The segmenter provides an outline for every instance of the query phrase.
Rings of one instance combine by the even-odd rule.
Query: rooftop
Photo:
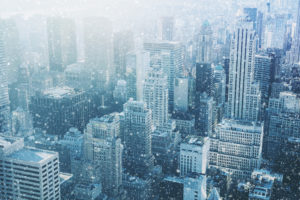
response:
[[[196,136],[192,135],[188,135],[183,141],[182,143],[187,144],[195,145],[199,146],[203,146],[205,142],[206,142],[208,138],[206,137]]]
[[[8,158],[17,160],[26,162],[30,162],[41,163],[46,160],[56,155],[57,153],[49,151],[42,150],[31,148],[24,148],[20,150],[14,152],[8,156],[6,157]]]
[[[50,98],[59,99],[70,96],[76,94],[76,91],[72,88],[65,86],[63,87],[56,87],[48,89],[43,92],[44,95],[49,97]]]

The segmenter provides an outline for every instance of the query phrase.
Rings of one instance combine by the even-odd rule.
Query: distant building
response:
[[[194,98],[195,88],[194,79],[191,77],[179,77],[175,79],[174,99],[174,110],[177,111],[187,112],[188,110],[192,110],[194,106]]]
[[[50,71],[58,71],[63,72],[67,65],[73,64],[77,61],[76,32],[75,21],[71,19],[65,18],[56,17],[48,18],[47,23],[48,43],[49,59]]]
[[[174,112],[171,118],[171,119],[175,121],[176,125],[176,127],[179,131],[180,132],[182,137],[184,138],[188,135],[196,134],[195,133],[194,129],[195,121],[195,117],[191,114],[183,112]]]
[[[68,132],[64,134],[64,135],[63,139],[59,140],[59,143],[67,149],[69,149],[70,153],[70,156],[75,157],[79,157],[82,155],[83,145],[83,134],[77,128],[71,127]]]
[[[1,30],[0,37],[0,81],[1,85],[0,90],[1,95],[0,102],[0,132],[4,132],[9,131],[9,117],[10,109],[9,104],[10,104],[9,100],[8,87],[8,76],[6,73],[7,64],[6,63],[4,50],[3,37],[2,31]]]
[[[120,104],[124,104],[128,99],[127,90],[127,82],[124,80],[118,80],[114,90],[113,93],[114,100]]]
[[[180,146],[180,174],[181,176],[185,176],[190,173],[194,172],[202,174],[206,174],[206,169],[208,165],[209,155],[209,146],[210,146],[208,137],[192,136],[187,136],[183,141]]]
[[[51,88],[41,93],[38,93],[34,96],[31,99],[30,111],[33,117],[33,125],[35,128],[39,128],[45,131],[49,134],[57,135],[61,136],[67,132],[71,127],[75,127],[82,131],[88,120],[89,107],[89,103],[83,91],[77,90],[67,87],[57,87],[55,88]]]
[[[0,136],[0,154],[1,158],[0,163],[0,169],[3,174],[1,175],[0,184],[1,198],[6,199],[45,199],[49,198],[59,200],[61,199],[60,189],[59,168],[58,153],[37,149],[25,147],[23,139],[3,136]]]
[[[173,17],[162,17],[161,20],[160,29],[161,27],[161,38],[159,39],[163,40],[172,41],[174,39],[175,22],[173,21],[175,21]]]
[[[195,48],[195,52],[196,62],[199,63],[210,63],[212,62],[213,52],[212,53],[213,45],[213,33],[210,25],[208,21],[205,21],[202,25],[200,30],[198,34],[196,35]]]
[[[210,166],[218,168],[223,171],[227,172],[231,174],[232,178],[237,179],[249,179],[253,170],[259,168],[261,163],[262,155],[263,129],[262,124],[230,120],[223,120],[222,123],[218,124],[216,128],[216,136],[209,139],[211,140],[210,147]]]
[[[149,179],[142,179],[135,176],[132,176],[125,174],[123,180],[123,187],[126,192],[126,197],[129,199],[134,200],[138,200],[142,199],[146,200],[151,199],[151,180]]]
[[[162,68],[168,79],[169,105],[169,112],[172,112],[174,107],[174,88],[175,78],[181,75],[182,74],[183,66],[182,46],[179,42],[169,41],[159,41],[157,42],[145,42],[144,45],[144,50],[150,53],[150,66],[154,66],[157,65],[161,68]]]
[[[152,118],[153,125],[158,126],[163,126],[168,120],[168,114],[169,116],[168,109],[168,94],[169,96],[168,89],[168,84],[167,77],[163,71],[157,67],[153,67],[147,74],[146,78],[144,82],[143,93],[143,97],[144,101],[147,105],[147,108],[151,110]]]
[[[209,63],[197,63],[196,66],[196,89],[197,95],[201,95],[199,94],[206,92],[208,96],[210,96],[212,95],[213,85],[213,69],[211,64]],[[198,102],[197,102],[199,98],[196,97],[196,107]]]

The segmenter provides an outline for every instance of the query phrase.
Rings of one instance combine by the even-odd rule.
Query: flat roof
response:
[[[182,144],[188,144],[200,146],[203,146],[207,140],[207,137],[197,136],[192,135],[188,135],[183,141]]]
[[[20,150],[16,151],[11,154],[7,156],[7,158],[12,159],[18,160],[19,161],[30,162],[41,163],[46,160],[56,155],[56,153],[54,152],[42,150],[31,148],[27,148],[25,147]]]
[[[75,88],[72,88],[65,86],[63,87],[56,87],[48,89],[43,92],[44,95],[50,97],[50,98],[59,99],[69,96],[76,94],[75,90],[73,89]]]

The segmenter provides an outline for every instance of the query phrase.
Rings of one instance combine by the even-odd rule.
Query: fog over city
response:
[[[291,200],[300,199],[300,0],[0,0],[0,200],[206,200]]]

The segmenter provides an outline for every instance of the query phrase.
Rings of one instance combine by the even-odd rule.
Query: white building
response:
[[[24,143],[23,139],[4,136],[0,136],[0,193],[1,199],[21,199],[42,200],[51,199],[60,200],[60,190],[59,167],[58,153],[54,152],[31,148],[24,147]]]
[[[167,77],[163,71],[159,68],[155,66],[148,72],[144,84],[143,97],[148,109],[152,110],[152,120],[154,125],[157,126],[163,126],[168,120],[168,82]]]
[[[210,149],[210,166],[218,168],[226,172],[231,173],[233,178],[244,179],[250,178],[252,171],[260,167],[262,156],[263,129],[263,125],[259,123],[230,120],[223,120],[222,123],[218,124],[216,128],[216,136],[211,138]]]
[[[195,173],[196,174],[190,174],[186,177],[184,179],[184,183],[183,200],[206,200],[207,196],[206,189],[206,176]]]
[[[206,169],[208,165],[209,147],[209,139],[208,137],[204,137],[194,136],[191,135],[186,137],[180,146],[180,175],[183,176],[193,172],[204,174],[206,173]]]

